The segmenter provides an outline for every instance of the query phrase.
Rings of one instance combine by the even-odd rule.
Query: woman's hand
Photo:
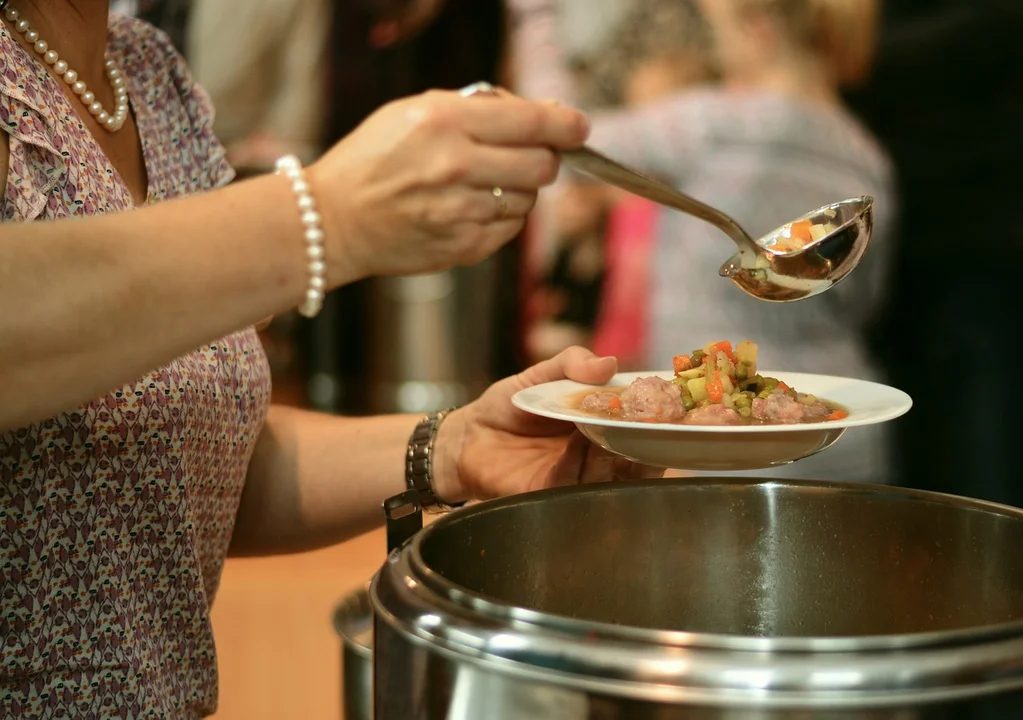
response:
[[[467,98],[455,92],[433,91],[385,105],[308,170],[322,212],[327,234],[327,258],[333,277],[349,280],[372,275],[398,275],[428,272],[481,261],[518,233],[535,202],[538,189],[555,181],[559,165],[557,150],[578,147],[588,135],[588,124],[580,112],[558,105],[532,102],[504,94],[499,97]]]
[[[615,375],[617,363],[614,358],[600,358],[580,347],[573,347],[553,358],[538,364],[518,375],[496,383],[475,402],[451,414],[441,426],[438,437],[434,480],[438,495],[448,502],[504,496],[550,487],[603,481],[661,477],[664,471],[639,465],[605,451],[584,438],[572,424],[538,417],[515,408],[510,401],[513,395],[524,388],[566,378],[593,385],[605,384]]]

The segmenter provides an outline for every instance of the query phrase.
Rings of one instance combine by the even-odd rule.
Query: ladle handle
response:
[[[742,249],[757,250],[754,241],[733,219],[721,212],[679,191],[667,184],[645,175],[618,162],[587,146],[583,146],[577,150],[563,151],[561,155],[565,162],[575,169],[622,189],[662,205],[667,206],[698,218],[716,226],[728,235]]]

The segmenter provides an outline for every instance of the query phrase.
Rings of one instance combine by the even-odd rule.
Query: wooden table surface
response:
[[[382,529],[339,546],[310,554],[264,559],[229,560],[213,610],[220,671],[220,702],[216,720],[337,720],[341,718],[340,644],[331,625],[332,609],[342,597],[367,581],[386,558],[385,534]]]

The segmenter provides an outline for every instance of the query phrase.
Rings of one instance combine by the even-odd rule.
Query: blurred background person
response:
[[[278,157],[292,152],[306,162],[317,158],[324,145],[327,80],[326,58],[330,34],[331,0],[192,0],[187,45],[188,56],[195,78],[210,95],[217,110],[214,130],[227,149],[231,163],[237,168],[260,172],[270,168]]]
[[[761,347],[762,366],[880,380],[884,373],[868,347],[867,332],[884,299],[895,206],[889,159],[874,138],[844,107],[839,89],[861,82],[872,65],[877,3],[841,0],[665,0],[661,4],[687,7],[689,34],[696,47],[713,48],[709,60],[718,79],[698,86],[687,86],[634,107],[594,114],[591,145],[618,159],[667,180],[685,192],[730,214],[756,237],[812,209],[848,197],[871,194],[875,199],[875,234],[872,249],[856,272],[829,293],[797,303],[768,305],[747,296],[717,275],[717,268],[734,250],[719,229],[670,209],[659,213],[651,265],[646,367],[665,367],[671,357],[717,339],[754,339]],[[529,97],[574,98],[558,31],[558,6],[556,0],[510,0],[515,28],[514,60],[517,86]],[[829,452],[778,470],[781,475],[884,482],[891,480],[885,429],[854,429]],[[634,37],[657,27],[638,10],[633,25],[618,27],[617,38]],[[658,3],[646,0],[647,18]]]
[[[592,182],[575,182],[561,193],[556,210],[556,253],[553,264],[530,299],[532,305],[526,345],[530,358],[550,358],[572,345],[592,346],[602,290],[605,284],[605,249],[612,202],[606,186]]]
[[[645,368],[651,253],[659,210],[656,204],[600,183],[574,176],[547,211],[552,237],[532,238],[541,246],[532,256],[542,277],[529,318],[527,345],[530,361],[551,357],[572,344],[584,344],[618,358],[622,370]],[[622,3],[612,21],[614,30],[566,58],[574,70],[572,82],[577,104],[593,112],[638,108],[713,78],[714,70],[692,5],[674,0],[633,0]],[[564,273],[571,268],[578,274],[591,270],[585,283],[564,284]],[[562,26],[572,3],[560,5]],[[564,304],[562,314],[552,314]],[[586,242],[578,241],[585,232]]]
[[[1014,212],[1021,188],[1019,170],[1023,162],[1023,5],[1018,0],[885,0],[876,67],[870,83],[849,100],[891,152],[897,168],[902,206],[894,292],[876,337],[876,349],[885,360],[893,383],[914,397],[914,410],[894,424],[900,481],[914,487],[1023,506],[1023,485],[1015,452],[1022,422],[1012,403],[996,400],[992,390],[1005,381],[1002,358],[1014,358],[1018,344],[1012,313],[1019,292],[999,269],[1010,268],[1023,245],[1023,222]],[[953,374],[966,360],[967,371]]]

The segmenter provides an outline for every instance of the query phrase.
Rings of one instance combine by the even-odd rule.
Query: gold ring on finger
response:
[[[507,217],[508,211],[508,202],[503,190],[499,187],[494,187],[492,193],[497,200],[499,205],[498,216],[498,220],[503,220]]]

